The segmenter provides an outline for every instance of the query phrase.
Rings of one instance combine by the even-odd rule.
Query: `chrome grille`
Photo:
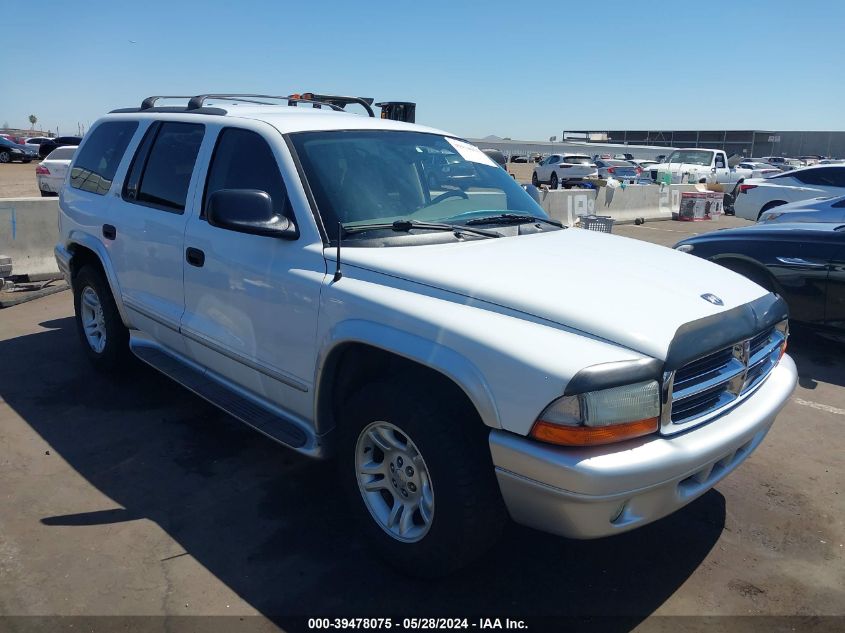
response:
[[[762,382],[778,362],[782,345],[787,336],[785,323],[730,346],[723,348],[693,361],[665,377],[666,401],[662,415],[662,432],[667,435],[704,422],[718,414],[725,408],[741,399]]]

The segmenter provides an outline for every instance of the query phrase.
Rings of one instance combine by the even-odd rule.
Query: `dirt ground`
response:
[[[35,171],[38,161],[33,161],[29,163],[14,163],[0,164],[0,198],[31,197],[40,197],[40,192],[37,185]]]

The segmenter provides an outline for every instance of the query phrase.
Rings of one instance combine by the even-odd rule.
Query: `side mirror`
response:
[[[274,237],[290,240],[298,239],[298,229],[289,219],[274,212],[272,200],[268,192],[252,189],[220,189],[211,195],[206,204],[206,217],[210,225],[237,232]]]

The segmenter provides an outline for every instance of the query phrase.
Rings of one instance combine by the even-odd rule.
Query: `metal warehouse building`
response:
[[[773,131],[753,130],[643,131],[610,131],[603,133],[580,131],[565,132],[565,136],[579,136],[583,138],[598,138],[604,136],[603,143],[680,148],[685,147],[704,147],[722,149],[729,155],[736,154],[749,157],[772,156],[786,156],[793,157],[811,155],[834,157],[845,157],[845,131]]]

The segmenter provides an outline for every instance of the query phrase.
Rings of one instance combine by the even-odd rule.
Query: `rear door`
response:
[[[186,226],[185,249],[201,255],[184,264],[185,310],[181,328],[189,355],[212,372],[304,419],[312,415],[313,400],[311,394],[315,362],[316,336],[320,288],[326,272],[322,241],[305,222],[310,209],[293,210],[288,191],[299,182],[293,162],[279,132],[265,123],[243,121],[240,127],[222,127],[210,154],[205,185],[196,192],[197,209]],[[270,194],[276,212],[294,220],[301,233],[296,241],[243,233],[209,225],[202,210],[211,194],[221,189],[254,189]]]
[[[184,290],[182,269],[184,232],[188,216],[186,210],[197,180],[195,169],[197,155],[205,134],[205,126],[200,123],[169,121],[154,121],[146,129],[133,157],[119,194],[112,205],[110,227],[104,229],[120,284],[122,298],[133,325],[150,334],[167,346],[180,350],[181,344],[178,329],[184,306]]]

